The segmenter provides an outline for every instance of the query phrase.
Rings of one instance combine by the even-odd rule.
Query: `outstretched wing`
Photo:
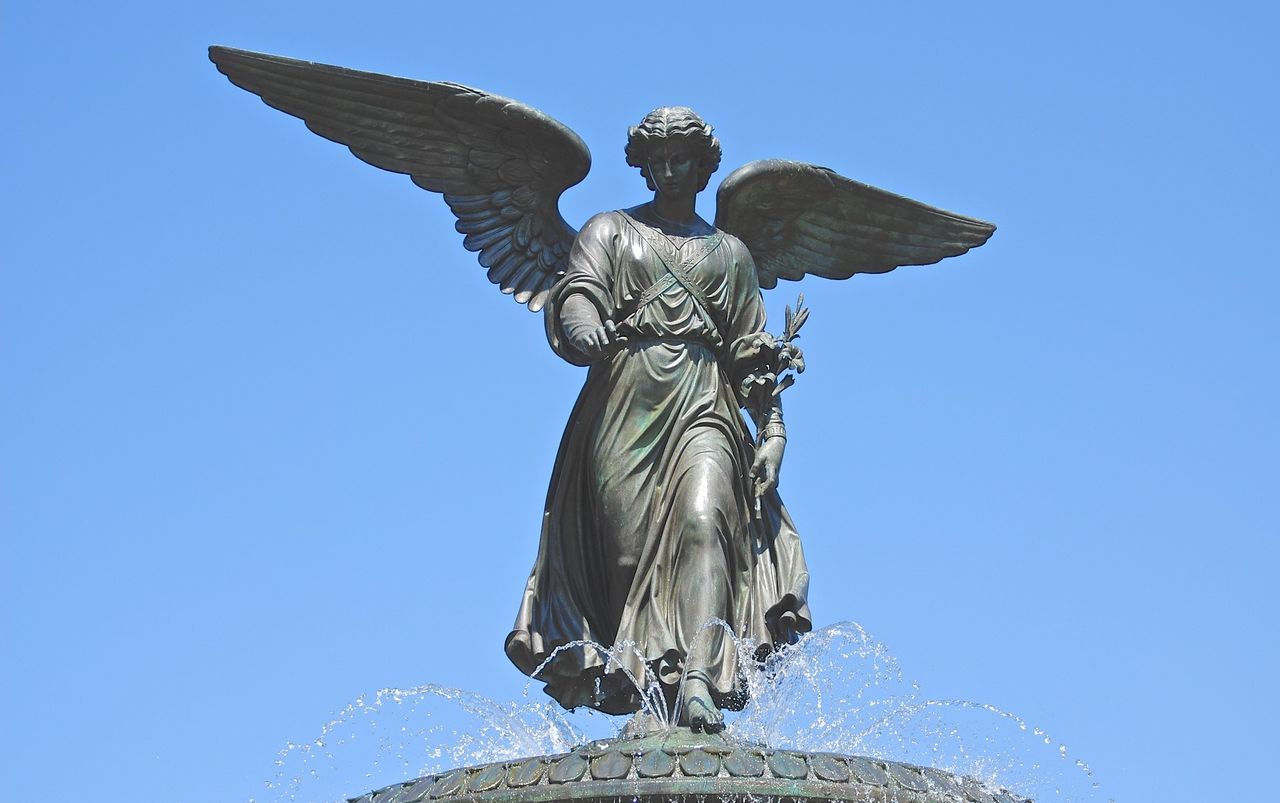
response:
[[[310,131],[347,146],[360,159],[382,169],[409,175],[420,188],[444,194],[468,250],[477,252],[490,280],[532,311],[539,310],[564,267],[576,231],[559,215],[558,200],[564,190],[580,182],[588,172],[591,157],[583,141],[565,126],[529,106],[457,84],[417,81],[216,46],[210,48],[210,58],[233,83],[260,96],[268,105],[304,120]]]
[[[900,266],[931,264],[984,244],[996,228],[992,224],[941,210],[842,176],[824,167],[782,160],[765,160],[748,163],[728,176],[718,189],[716,226],[744,241],[754,258],[761,288],[773,288],[779,278],[798,280],[809,274],[835,279],[846,279],[857,273],[884,273]]]

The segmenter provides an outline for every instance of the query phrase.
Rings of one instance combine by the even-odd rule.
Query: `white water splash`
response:
[[[267,794],[248,803],[266,803],[339,801],[364,791],[456,767],[566,752],[588,740],[615,735],[618,722],[594,711],[566,712],[552,701],[496,701],[468,691],[429,684],[409,689],[390,688],[356,698],[321,727],[318,736],[305,742],[287,742],[278,753],[272,778],[265,782]]]
[[[843,622],[809,634],[798,644],[784,648],[767,658],[762,671],[746,673],[752,698],[742,712],[730,717],[728,734],[737,739],[791,749],[861,755],[934,767],[978,779],[991,788],[1008,788],[1040,802],[1091,803],[1104,800],[1092,771],[1083,760],[1069,760],[1067,747],[1016,715],[989,704],[970,701],[928,698],[917,682],[909,679],[887,648],[854,622]]]
[[[855,623],[845,622],[808,634],[799,643],[771,654],[760,669],[754,657],[757,644],[736,638],[723,622],[711,621],[703,629],[723,628],[738,651],[740,668],[751,699],[743,711],[727,715],[729,738],[781,748],[862,755],[929,766],[976,778],[992,788],[1007,788],[1043,803],[1099,803],[1105,799],[1087,763],[1070,757],[1067,746],[1015,715],[985,703],[928,698],[905,674],[888,649]],[[407,689],[385,689],[356,699],[325,724],[315,738],[282,747],[263,803],[335,801],[390,784],[456,767],[566,752],[590,740],[616,736],[627,720],[584,709],[567,713],[554,702],[530,700],[531,680],[521,701],[499,702],[468,691],[430,685]],[[651,718],[666,723],[664,696],[651,671],[643,679],[631,677]],[[594,649],[610,664],[636,645],[578,642],[560,649]]]

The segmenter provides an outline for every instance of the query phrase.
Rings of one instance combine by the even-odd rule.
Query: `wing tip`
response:
[[[218,44],[210,44],[207,50],[209,60],[220,67],[229,61],[254,57],[265,57],[269,54],[260,53]]]
[[[232,58],[234,54],[234,49],[225,46],[213,44],[207,48],[207,55],[209,60],[225,75],[226,71],[224,64]]]
[[[970,218],[978,224],[979,232],[974,238],[973,242],[966,251],[973,248],[977,248],[987,243],[997,230],[996,224],[977,219]]]

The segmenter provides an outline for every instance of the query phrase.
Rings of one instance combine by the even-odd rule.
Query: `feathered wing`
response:
[[[995,225],[939,209],[844,177],[824,167],[782,160],[765,160],[748,163],[728,176],[718,189],[716,226],[744,241],[755,260],[761,288],[773,288],[779,278],[798,280],[809,274],[835,279],[846,279],[857,273],[884,273],[900,266],[931,264],[984,244],[995,230]]]
[[[442,194],[456,218],[466,249],[477,252],[490,280],[532,311],[540,310],[558,276],[562,274],[576,231],[565,222],[557,208],[560,194],[586,177],[590,164],[590,153],[580,138],[565,126],[525,104],[456,84],[411,80],[216,46],[210,48],[210,58],[233,83],[260,96],[268,105],[302,119],[314,133],[347,146],[360,159],[382,169],[406,174],[421,188]]]

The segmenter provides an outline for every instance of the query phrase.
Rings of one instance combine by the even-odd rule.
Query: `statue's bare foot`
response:
[[[700,678],[691,675],[685,678],[683,693],[683,704],[681,709],[680,724],[688,727],[695,732],[716,733],[724,729],[724,721],[722,713],[714,703],[706,682]]]

